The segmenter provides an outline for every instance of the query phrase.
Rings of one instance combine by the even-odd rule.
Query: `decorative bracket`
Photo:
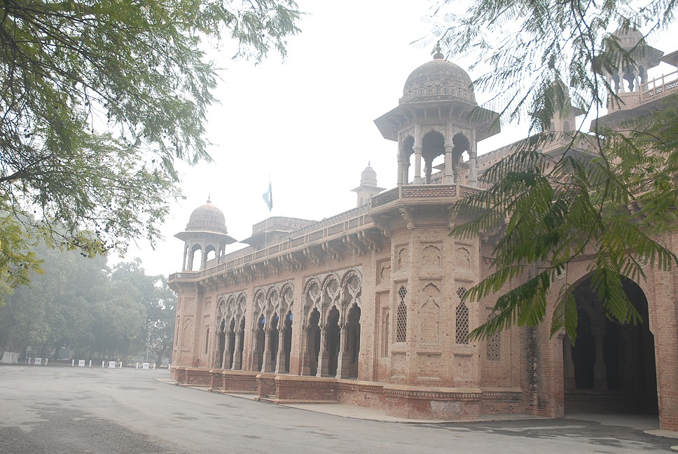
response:
[[[404,207],[399,209],[399,211],[402,217],[405,221],[407,225],[407,229],[412,230],[415,228],[414,223],[412,216],[412,210],[409,208]]]
[[[324,254],[322,248],[312,247],[310,246],[304,249],[303,254],[313,263],[318,266],[323,264],[323,256]]]
[[[340,251],[333,247],[331,243],[330,242],[326,242],[322,244],[322,246],[323,250],[329,254],[334,260],[341,261],[343,257],[342,256]]]

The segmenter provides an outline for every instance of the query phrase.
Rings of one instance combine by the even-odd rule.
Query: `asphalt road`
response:
[[[678,440],[653,436],[633,428],[604,425],[572,419],[440,424],[411,424],[369,421],[341,417],[175,386],[157,380],[169,378],[167,370],[148,371],[129,369],[84,369],[49,366],[0,366],[0,454],[67,453],[304,453],[502,453],[640,453],[669,452]]]

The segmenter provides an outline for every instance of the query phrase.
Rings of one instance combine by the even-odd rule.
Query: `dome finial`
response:
[[[211,194],[208,194],[208,197],[206,203],[211,203]]]
[[[441,41],[438,41],[434,50],[433,60],[440,60],[444,59],[444,56],[441,49],[440,42]]]

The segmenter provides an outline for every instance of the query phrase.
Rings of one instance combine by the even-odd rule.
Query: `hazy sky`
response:
[[[126,258],[140,257],[148,274],[169,274],[181,270],[183,243],[172,235],[184,229],[192,211],[211,197],[212,202],[224,212],[229,235],[238,240],[250,237],[252,225],[266,218],[268,210],[261,196],[267,189],[270,174],[274,196],[273,216],[286,216],[317,220],[354,208],[356,195],[351,190],[359,185],[360,174],[370,161],[377,174],[379,186],[389,188],[396,185],[396,143],[382,138],[372,120],[397,106],[405,80],[412,70],[431,59],[433,38],[415,46],[410,43],[429,34],[431,23],[426,18],[430,2],[394,0],[346,0],[339,2],[298,0],[300,9],[309,13],[301,22],[302,34],[289,40],[287,60],[273,56],[258,66],[250,62],[231,62],[231,51],[215,52],[214,57],[225,70],[216,96],[222,103],[212,107],[209,114],[208,138],[214,145],[210,151],[215,163],[182,168],[183,190],[187,198],[173,205],[170,217],[162,228],[165,238],[154,251],[140,239],[139,248],[131,246]],[[480,154],[516,140],[520,135],[509,131],[478,145]],[[243,246],[234,243],[226,249],[229,253]],[[454,61],[465,69],[469,62]],[[476,93],[479,103],[487,98]]]

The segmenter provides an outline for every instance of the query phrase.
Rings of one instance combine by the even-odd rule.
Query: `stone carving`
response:
[[[471,269],[471,264],[470,253],[468,249],[462,247],[456,250],[455,259],[455,263],[458,268],[463,269]]]
[[[401,248],[398,252],[397,256],[398,264],[398,269],[401,270],[405,267],[406,267],[409,262],[409,251],[407,247],[406,246]]]
[[[193,323],[192,318],[186,318],[184,321],[182,337],[181,343],[182,347],[186,347],[192,345]]]
[[[433,298],[428,298],[421,308],[419,316],[419,337],[422,343],[427,344],[438,344],[440,341],[440,328],[439,324],[440,316],[440,307]]]
[[[439,248],[433,245],[428,245],[423,249],[422,258],[422,262],[423,266],[432,267],[440,267],[441,263],[441,252]]]

